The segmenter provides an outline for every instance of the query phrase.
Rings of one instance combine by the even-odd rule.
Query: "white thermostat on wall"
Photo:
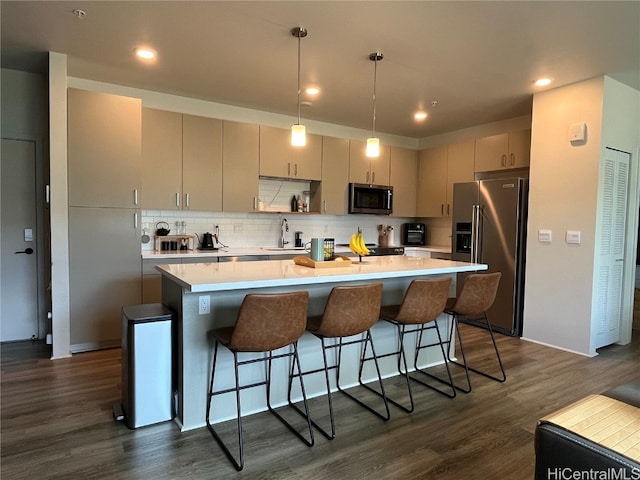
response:
[[[569,129],[569,141],[573,143],[580,142],[584,142],[586,139],[587,127],[586,123],[582,122],[580,123],[576,123],[571,125]]]

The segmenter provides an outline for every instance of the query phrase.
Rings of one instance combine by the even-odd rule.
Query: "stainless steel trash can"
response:
[[[122,408],[126,425],[132,429],[173,419],[174,413],[172,391],[172,326],[173,312],[162,304],[144,304],[122,307]]]

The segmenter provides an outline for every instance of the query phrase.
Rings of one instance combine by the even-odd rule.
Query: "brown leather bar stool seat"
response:
[[[302,376],[323,372],[325,377],[331,429],[331,434],[312,420],[313,425],[328,439],[333,439],[336,431],[329,371],[334,369],[336,377],[336,389],[385,421],[389,419],[390,414],[370,329],[378,320],[381,302],[383,286],[382,282],[364,285],[334,287],[328,296],[322,316],[309,316],[306,329],[321,341],[323,357],[323,368],[303,371]],[[380,389],[377,393],[382,397],[384,405],[384,413],[381,413],[343,388],[340,383],[341,356],[343,347],[354,344],[361,344],[361,358],[358,379],[360,385],[370,388],[362,380],[363,364],[368,361],[374,361]],[[333,349],[337,349],[335,364],[329,364],[327,352]],[[366,354],[369,346],[371,350],[370,357]],[[329,342],[335,339],[334,343]]]
[[[239,472],[244,466],[244,457],[242,419],[240,390],[266,385],[266,397],[268,410],[309,447],[314,444],[314,437],[308,409],[303,379],[299,377],[309,438],[305,438],[271,406],[271,372],[272,360],[285,357],[292,358],[291,371],[300,371],[297,343],[305,331],[308,308],[308,291],[299,292],[267,294],[250,294],[245,296],[240,308],[235,326],[215,329],[207,333],[214,339],[214,348],[211,375],[208,394],[206,417],[207,427],[224,452]],[[238,461],[211,423],[213,397],[234,392],[236,398]],[[215,378],[219,345],[226,347],[233,355],[235,383],[234,387],[215,391]],[[239,385],[239,367],[256,363],[267,362],[266,380],[244,385]],[[252,353],[251,358],[240,361],[237,356],[242,353]],[[274,352],[285,347],[291,347],[286,351],[274,355]],[[256,358],[255,352],[264,352],[264,356]]]
[[[457,297],[448,299],[445,312],[453,317],[449,339],[452,343],[454,339],[454,328],[457,335],[463,362],[458,362],[450,358],[450,362],[465,368],[467,387],[456,387],[462,391],[469,393],[472,389],[468,371],[474,372],[499,382],[504,382],[506,378],[506,373],[498,349],[491,324],[488,318],[487,312],[494,303],[502,273],[500,272],[484,273],[470,274],[465,277],[461,288]],[[468,366],[459,326],[460,322],[475,325],[486,326],[490,336],[500,372],[499,377]]]
[[[409,407],[389,398],[391,402],[406,412],[412,412],[415,408],[410,379],[414,381],[445,395],[452,398],[456,396],[456,392],[448,363],[448,355],[445,351],[445,346],[448,346],[448,337],[445,329],[444,340],[437,323],[437,319],[443,312],[446,303],[451,282],[451,277],[444,278],[422,279],[413,280],[405,292],[402,303],[398,305],[382,306],[379,318],[396,325],[399,339],[397,351],[380,355],[378,357],[398,356],[398,373],[405,377],[409,400]],[[421,351],[434,346],[439,346],[449,380],[443,379],[418,367],[419,356]],[[442,389],[436,386],[432,382],[428,383],[409,374],[405,350],[405,336],[409,333],[416,333],[415,354],[413,360],[413,371],[424,375],[449,387],[450,391]],[[429,341],[425,334],[431,330],[435,331],[435,341]]]

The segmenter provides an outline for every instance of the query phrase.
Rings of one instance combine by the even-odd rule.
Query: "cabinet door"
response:
[[[445,210],[447,198],[447,145],[424,150],[418,152],[418,184],[417,197],[416,216],[421,217],[440,217],[446,214]]]
[[[313,195],[311,209],[324,214],[341,215],[347,214],[348,187],[349,165],[349,140],[345,139],[329,137],[323,137],[322,162],[322,181],[316,185],[312,184],[312,191]],[[314,192],[314,185],[316,189]]]
[[[260,126],[260,176],[283,178],[293,178],[303,180],[320,180],[321,174],[322,136],[306,134],[307,145],[303,147],[291,146],[290,131],[285,129],[264,126]]]
[[[227,121],[223,121],[223,212],[248,212],[257,211],[257,200],[259,188],[259,129],[257,125]]]
[[[390,158],[389,147],[385,145],[380,146],[380,157],[366,157],[366,143],[363,141],[351,140],[350,145],[349,174],[349,181],[355,183],[382,185],[384,186],[389,185],[389,178]]]
[[[453,205],[453,185],[456,183],[474,181],[474,141],[463,143],[453,144],[447,145],[447,188],[446,215],[451,217]]]
[[[136,209],[69,207],[69,253],[70,325],[72,352],[120,345],[121,329],[121,310],[123,306],[141,304],[140,222],[133,217],[141,213]]]
[[[484,137],[476,139],[475,146],[475,172],[498,170],[507,167],[508,159],[508,149],[509,135],[505,133],[496,135]]]
[[[291,152],[291,158],[294,166],[293,171],[293,178],[313,181],[322,179],[322,136],[318,135],[306,134],[306,147],[292,147],[289,140],[288,147]]]
[[[520,168],[529,166],[530,162],[530,155],[531,133],[530,129],[519,131],[509,133],[509,147],[508,166],[511,168]]]
[[[199,211],[222,211],[222,120],[188,115],[183,115],[182,140],[182,175],[183,209],[187,209]]]
[[[142,153],[143,161],[142,184],[142,204],[145,209],[179,210],[182,206],[182,114],[154,109],[142,108]]]
[[[416,151],[402,148],[390,147],[390,184],[393,188],[394,195],[393,206],[393,216],[398,217],[416,217],[417,183],[417,155]]]
[[[141,101],[138,99],[69,88],[68,93],[68,161],[69,183],[69,205],[85,206],[135,207],[140,187],[141,163]]]

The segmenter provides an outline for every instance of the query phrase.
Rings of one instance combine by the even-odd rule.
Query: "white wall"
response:
[[[591,321],[591,307],[599,165],[606,140],[617,141],[621,124],[625,124],[625,129],[635,128],[637,141],[638,122],[627,116],[616,124],[608,124],[610,117],[605,112],[605,77],[600,77],[534,95],[533,107],[526,282],[523,338],[588,355],[595,355],[590,343]],[[588,130],[586,143],[573,146],[568,139],[569,125],[585,121]],[[582,232],[582,245],[568,245],[565,241],[566,230],[578,230]],[[538,232],[541,228],[553,231],[553,242],[546,243],[538,242]],[[619,115],[625,115],[617,101],[607,106]]]

